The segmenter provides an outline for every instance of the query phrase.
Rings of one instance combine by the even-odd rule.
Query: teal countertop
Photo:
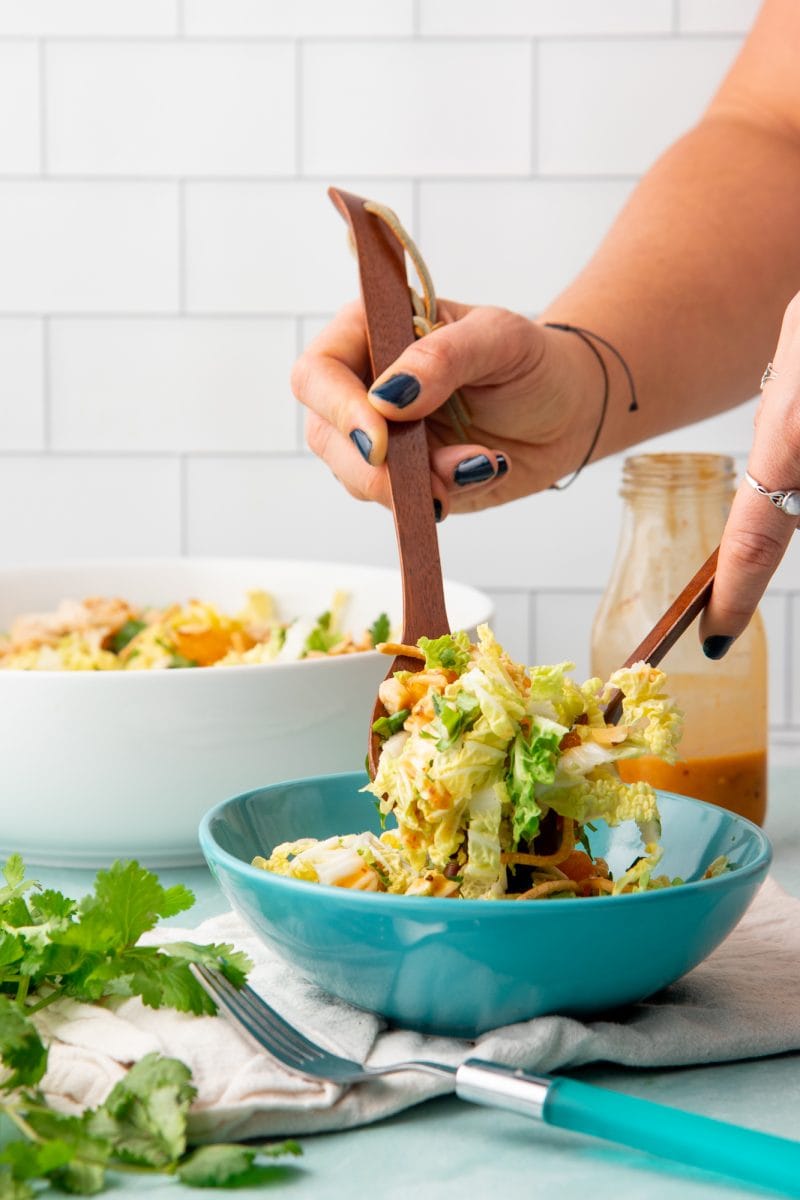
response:
[[[695,1200],[776,1193],[757,1191],[695,1171],[667,1165],[649,1156],[561,1131],[509,1114],[447,1099],[429,1102],[378,1124],[351,1131],[302,1137],[304,1157],[285,1171],[272,1187],[232,1191],[237,1197],[285,1195],[292,1200],[351,1200],[355,1194],[372,1194],[384,1200],[406,1200],[411,1195],[442,1200],[489,1197],[494,1194],[548,1200],[630,1200],[638,1198]],[[570,1073],[578,1079],[787,1137],[800,1137],[800,1053],[717,1066],[650,1071],[605,1067],[588,1068]],[[795,794],[800,788],[800,771],[780,767],[770,774],[770,808],[766,829],[774,844],[773,877],[788,891],[800,898],[800,814]],[[158,872],[165,885],[183,881],[197,894],[197,904],[179,923],[194,924],[226,908],[224,899],[205,868]],[[115,1178],[111,1195],[136,1194],[157,1200],[191,1194],[171,1181]],[[77,897],[91,885],[93,871],[36,869],[36,876],[47,886],[56,886]]]

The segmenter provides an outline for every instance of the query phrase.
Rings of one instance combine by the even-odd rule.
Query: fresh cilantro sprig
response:
[[[109,996],[140,996],[144,1003],[155,1008],[165,1005],[199,1014],[213,1014],[217,1008],[190,969],[191,962],[217,967],[236,986],[243,984],[250,960],[229,945],[198,946],[188,943],[138,946],[140,936],[154,928],[160,918],[171,917],[191,907],[195,896],[181,884],[165,889],[154,875],[134,861],[118,862],[97,874],[93,892],[77,903],[57,891],[32,889],[24,878],[22,860],[15,854],[2,869],[7,886],[0,890],[0,995],[12,995],[29,1015],[65,996],[92,1003]]]
[[[195,897],[183,885],[167,888],[136,862],[117,862],[97,875],[93,891],[79,902],[27,880],[21,856],[13,854],[1,869],[0,898],[0,1117],[15,1135],[10,1139],[0,1136],[0,1200],[29,1200],[36,1195],[34,1183],[45,1180],[61,1190],[90,1196],[104,1188],[107,1169],[169,1173],[192,1186],[239,1186],[246,1183],[273,1182],[284,1168],[263,1165],[259,1157],[301,1153],[294,1143],[258,1148],[219,1144],[187,1152],[186,1119],[195,1092],[188,1067],[176,1060],[150,1054],[130,1069],[101,1106],[78,1117],[64,1115],[50,1108],[37,1087],[47,1068],[47,1050],[32,1019],[38,1011],[64,997],[91,1003],[134,994],[152,1008],[166,1006],[198,1014],[214,1014],[216,1006],[190,970],[194,962],[219,969],[236,987],[242,984],[251,965],[247,957],[227,944],[203,945],[184,942],[139,946],[139,939],[162,919],[191,908]]]
[[[187,1066],[177,1060],[150,1053],[133,1066],[99,1107],[87,1110],[79,1117],[62,1114],[49,1107],[39,1091],[23,1090],[0,1104],[0,1108],[19,1134],[0,1149],[0,1200],[33,1200],[35,1182],[46,1181],[59,1190],[91,1196],[105,1189],[108,1170],[125,1173],[173,1175],[191,1187],[236,1187],[279,1182],[287,1170],[260,1160],[303,1153],[295,1141],[258,1147],[219,1143],[187,1150],[187,1120],[190,1105],[196,1094]]]
[[[333,617],[331,611],[325,611],[318,618],[316,623],[307,636],[304,645],[304,653],[317,652],[327,654],[334,645],[342,638],[333,625]]]
[[[390,623],[387,612],[381,612],[374,622],[369,628],[369,634],[373,648],[380,643],[389,641]]]

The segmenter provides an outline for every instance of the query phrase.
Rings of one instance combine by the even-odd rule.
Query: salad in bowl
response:
[[[675,761],[683,717],[667,694],[665,674],[643,662],[614,673],[607,683],[594,678],[579,686],[569,675],[572,663],[526,668],[511,660],[486,624],[480,626],[475,644],[462,632],[404,647],[389,643],[379,649],[418,657],[422,665],[418,672],[399,671],[380,685],[380,696],[387,713],[373,727],[383,740],[376,778],[366,785],[384,818],[392,814],[397,827],[322,839],[305,838],[277,845],[267,857],[255,857],[253,865],[283,876],[362,891],[424,896],[519,900],[578,897],[648,891],[683,882],[656,872],[662,855],[657,795],[647,782],[623,783],[616,768],[621,760],[647,754]],[[612,826],[635,821],[641,837],[641,853],[615,878],[604,858],[592,854],[588,835],[597,821]],[[604,707],[615,688],[623,693],[622,712],[617,725],[606,724]],[[728,861],[721,855],[708,865],[709,877],[726,870]]]
[[[51,611],[24,613],[14,618],[7,633],[0,633],[0,670],[130,671],[252,665],[292,662],[308,658],[343,655],[371,650],[389,635],[389,617],[382,611],[371,625],[354,637],[346,628],[343,619],[350,597],[338,589],[327,608],[314,619],[299,617],[284,618],[273,594],[261,588],[250,588],[243,604],[234,614],[203,598],[150,606],[114,596],[90,596],[82,600],[64,599]]]

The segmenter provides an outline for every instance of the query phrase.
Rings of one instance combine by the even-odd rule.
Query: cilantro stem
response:
[[[24,1118],[16,1107],[3,1102],[0,1106],[0,1112],[4,1113],[9,1119],[23,1134],[27,1139],[36,1143],[42,1143],[43,1140]]]
[[[27,974],[22,974],[20,977],[17,991],[16,1000],[17,1004],[21,1007],[24,1006],[29,987],[31,977]]]
[[[178,1163],[171,1163],[159,1168],[151,1166],[126,1163],[112,1157],[108,1159],[96,1158],[86,1154],[76,1154],[74,1161],[130,1174],[175,1174]],[[27,1121],[17,1106],[0,1102],[0,1112],[6,1116],[29,1141],[42,1145],[46,1142]],[[50,1111],[46,1106],[31,1104],[32,1111],[45,1112]]]
[[[62,988],[56,988],[53,992],[33,1005],[26,1007],[26,1014],[31,1015],[36,1013],[60,999],[64,993]]]

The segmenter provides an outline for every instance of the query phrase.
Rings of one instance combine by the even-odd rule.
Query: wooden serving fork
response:
[[[389,423],[387,465],[402,579],[403,620],[401,642],[411,646],[422,636],[436,638],[449,632],[430,478],[429,449],[423,420]],[[355,246],[364,307],[373,380],[379,377],[415,338],[412,307],[406,273],[404,249],[387,225],[378,217],[365,209],[365,198],[331,187],[328,194],[349,225]],[[378,698],[369,724],[368,773],[374,779],[382,740],[371,730],[375,720],[387,714]],[[423,664],[419,659],[401,655],[392,660],[386,679],[399,670],[418,671]]]
[[[641,660],[656,667],[709,601],[715,577],[719,548],[717,547],[699,569],[676,599],[628,658],[623,666],[627,668]],[[621,715],[623,695],[619,690],[614,690],[605,708],[605,719],[608,724],[616,724]]]

